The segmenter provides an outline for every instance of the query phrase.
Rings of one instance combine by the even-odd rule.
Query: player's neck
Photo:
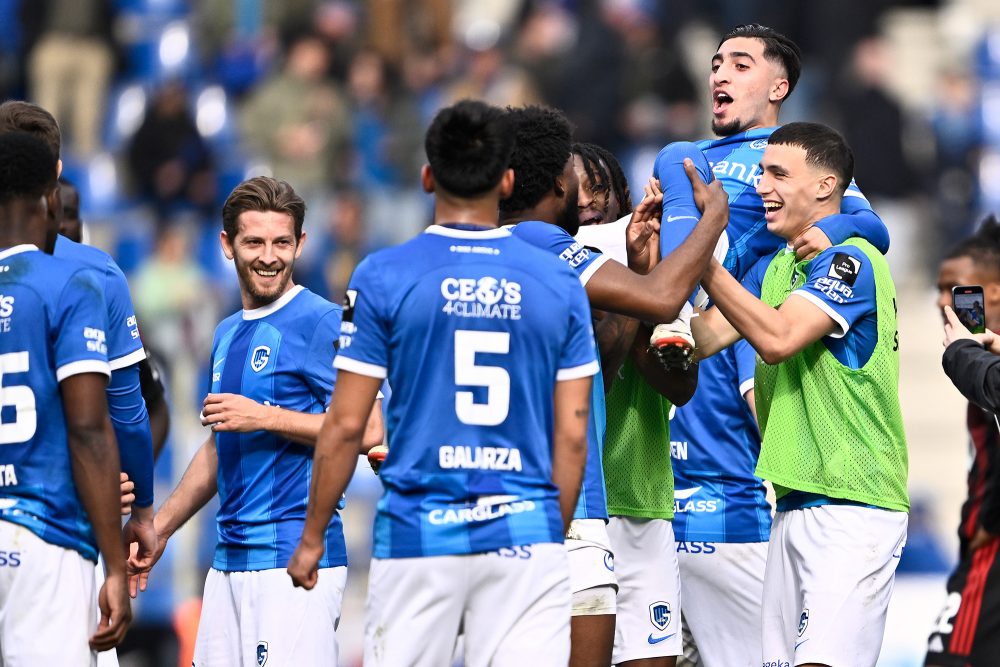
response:
[[[785,240],[791,242],[806,231],[812,227],[819,221],[831,215],[839,214],[840,210],[839,199],[835,204],[832,202],[828,202],[812,210],[807,214],[802,216],[800,223],[794,227],[795,231],[790,234]]]
[[[13,202],[0,209],[0,248],[5,249],[20,245],[31,244],[36,246],[45,250],[47,238],[46,229],[33,218],[34,209],[28,210],[17,202]]]
[[[434,224],[439,225],[451,223],[469,224],[483,227],[494,228],[499,227],[498,208],[499,202],[496,198],[476,199],[462,199],[437,197],[435,203]]]

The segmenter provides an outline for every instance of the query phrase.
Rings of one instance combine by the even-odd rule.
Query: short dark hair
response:
[[[44,142],[28,133],[20,132],[0,133],[0,204],[6,204],[16,200],[25,200],[36,199],[50,192],[56,185],[56,159]]]
[[[769,137],[768,144],[796,146],[805,150],[807,163],[820,168],[833,170],[838,179],[838,191],[842,195],[853,179],[854,169],[854,157],[853,152],[842,135],[835,130],[823,124],[804,122],[793,122],[778,128]]]
[[[15,132],[22,132],[30,134],[43,141],[58,161],[61,148],[61,135],[59,127],[51,113],[39,106],[28,102],[17,100],[9,100],[0,104],[0,133]]]
[[[592,183],[596,180],[600,180],[609,186],[614,192],[619,203],[621,216],[632,214],[633,209],[628,181],[620,164],[615,156],[608,150],[595,144],[587,143],[574,143],[571,150],[573,154],[580,156],[585,172]]]
[[[447,192],[460,197],[472,197],[483,194],[496,186],[507,169],[514,146],[514,139],[507,114],[501,109],[479,101],[463,100],[438,112],[427,131],[425,139],[425,151],[436,182]]]
[[[258,176],[240,183],[227,198],[223,206],[223,228],[230,240],[234,239],[238,232],[238,219],[241,214],[247,211],[267,212],[271,211],[290,215],[294,222],[294,230],[297,240],[301,235],[306,206],[305,202],[286,181],[264,176]]]
[[[1000,224],[995,215],[990,214],[982,222],[976,232],[962,240],[952,248],[945,258],[946,260],[962,257],[969,257],[978,267],[1000,274]]]
[[[500,211],[506,213],[514,213],[534,208],[553,187],[555,178],[562,173],[570,156],[572,129],[569,122],[562,112],[548,107],[530,106],[521,108],[508,108],[515,140],[515,146],[510,161],[510,167],[514,170],[515,184],[511,197],[500,202]]]
[[[760,24],[752,23],[738,25],[725,34],[719,44],[720,48],[725,41],[735,38],[752,38],[760,40],[764,45],[764,57],[772,62],[778,63],[783,66],[789,85],[788,92],[785,99],[793,92],[801,73],[801,51],[797,44],[786,36],[769,27]]]

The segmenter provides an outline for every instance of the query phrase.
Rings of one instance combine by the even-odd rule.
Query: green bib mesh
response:
[[[606,398],[607,421],[603,461],[607,489],[608,511],[610,515],[644,518],[672,519],[674,514],[674,481],[670,456],[669,429],[669,413],[671,404],[645,382],[631,360],[627,359]]]
[[[899,364],[894,286],[884,257],[866,241],[851,238],[844,244],[855,246],[864,252],[875,272],[877,315],[877,343],[866,365],[856,370],[843,366],[819,339],[780,365],[766,365],[758,358],[755,379],[756,400],[762,435],[762,447],[756,473],[774,484],[778,498],[795,489],[901,511],[908,511],[907,477],[908,459],[898,394]],[[781,252],[770,262],[762,287],[762,301],[776,308],[795,288],[801,286],[808,271],[808,262],[796,262],[793,252]]]

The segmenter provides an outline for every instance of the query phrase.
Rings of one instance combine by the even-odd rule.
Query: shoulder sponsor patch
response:
[[[860,260],[846,253],[836,253],[834,256],[828,272],[828,277],[839,279],[850,286],[854,286],[860,272],[862,264]]]

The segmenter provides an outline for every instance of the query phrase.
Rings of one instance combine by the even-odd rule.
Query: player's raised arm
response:
[[[128,599],[125,563],[121,549],[120,530],[119,459],[117,450],[107,436],[105,425],[107,406],[105,395],[107,377],[97,373],[82,373],[68,376],[59,383],[66,419],[68,442],[72,462],[73,478],[83,505],[91,522],[100,552],[108,575],[99,597],[101,612],[100,626],[91,639],[92,649],[100,651],[109,649],[121,643],[131,619],[131,611]]]
[[[688,296],[694,289],[706,268],[718,241],[728,222],[728,200],[720,182],[704,183],[693,163],[686,159],[684,168],[693,188],[696,201],[703,212],[701,219],[689,237],[645,276],[637,274],[620,264],[610,261],[599,267],[585,286],[592,306],[649,321],[668,322],[676,318]]]
[[[358,456],[363,452],[366,429],[381,383],[381,379],[340,370],[332,399],[317,440],[314,454],[307,515],[300,543],[288,564],[288,572],[295,586],[312,589],[318,580],[318,564],[324,553],[324,535],[336,506],[347,487],[355,469]]]

